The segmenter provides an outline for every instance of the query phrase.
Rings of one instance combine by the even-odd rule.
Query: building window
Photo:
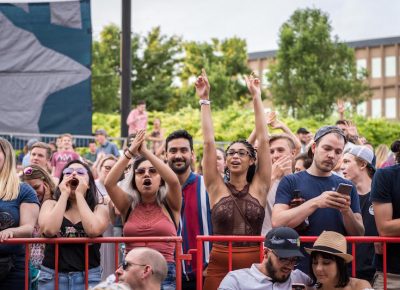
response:
[[[372,58],[372,78],[380,78],[382,77],[381,72],[381,58]]]
[[[357,59],[356,63],[357,69],[358,77],[362,77],[364,72],[366,71],[367,67],[367,63],[366,59]]]
[[[357,105],[357,114],[362,116],[366,116],[367,112],[367,106],[366,102],[363,102]]]
[[[263,69],[262,74],[262,84],[263,88],[267,88],[270,83],[269,83],[267,75],[270,71],[267,67],[266,69]]]
[[[387,56],[385,59],[385,76],[388,77],[392,77],[396,76],[396,60],[395,56]]]
[[[396,102],[396,98],[392,97],[394,98],[386,98],[385,101],[385,117],[391,119],[395,119],[396,117],[396,110],[397,106]]]
[[[378,118],[382,117],[382,100],[380,99],[373,99],[372,102],[372,117],[374,118]]]

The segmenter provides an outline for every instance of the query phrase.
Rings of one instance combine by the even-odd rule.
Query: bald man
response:
[[[144,247],[133,248],[126,256],[125,260],[120,267],[116,270],[116,274],[118,277],[118,281],[128,284],[132,289],[139,290],[159,290],[163,281],[166,279],[168,270],[167,263],[164,257],[156,250]]]

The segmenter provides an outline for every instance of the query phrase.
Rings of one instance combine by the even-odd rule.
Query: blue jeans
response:
[[[59,290],[85,290],[85,272],[73,272],[63,273],[59,272],[58,281],[59,286]],[[39,290],[51,290],[55,289],[55,270],[42,266],[41,267],[39,278]],[[88,270],[88,282],[90,288],[96,285],[101,282],[101,275],[102,271],[100,266],[93,268]]]
[[[175,262],[168,262],[168,271],[166,279],[163,282],[161,286],[161,290],[175,290],[176,288],[176,267]]]

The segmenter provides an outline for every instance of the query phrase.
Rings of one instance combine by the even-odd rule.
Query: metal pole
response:
[[[128,127],[126,121],[130,111],[132,102],[131,101],[131,0],[122,0],[122,24],[121,47],[121,56],[120,60],[121,64],[121,137],[128,137]]]

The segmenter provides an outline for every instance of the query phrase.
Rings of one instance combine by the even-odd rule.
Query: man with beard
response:
[[[192,171],[190,166],[194,156],[192,136],[186,130],[178,130],[171,133],[166,139],[166,156],[169,166],[177,175],[182,187],[182,202],[181,219],[179,225],[178,232],[183,238],[183,251],[186,255],[189,249],[193,249],[197,248],[196,241],[196,235],[211,235],[211,214],[208,194],[205,187],[203,176],[197,174]],[[183,266],[182,289],[189,290],[196,289],[196,255],[193,255],[191,261],[185,261]],[[206,266],[209,260],[210,246],[210,242],[205,242],[203,250],[203,267]],[[203,269],[198,269],[198,271],[203,271]]]
[[[300,250],[300,242],[298,233],[294,230],[288,227],[279,227],[269,231],[264,242],[263,257],[261,264],[254,264],[249,268],[232,271],[227,274],[219,286],[218,290],[233,290],[237,289],[246,290],[256,290],[261,289],[266,290],[270,289],[281,290],[291,290],[294,283],[298,284],[311,285],[311,279],[305,274],[299,270],[293,270],[300,258],[304,257]]]
[[[325,230],[334,231],[346,235],[355,236],[364,234],[364,228],[361,215],[358,195],[355,186],[352,187],[350,194],[344,194],[336,191],[340,183],[352,185],[350,181],[336,175],[332,174],[332,170],[341,158],[346,141],[345,135],[341,129],[335,126],[324,126],[318,130],[314,138],[314,143],[310,146],[309,154],[313,161],[311,167],[305,171],[283,177],[278,187],[276,197],[275,203],[272,214],[272,227],[286,226],[294,228],[302,224],[304,225],[300,234],[307,236],[318,236]],[[308,258],[301,260],[299,268],[307,273],[308,271]],[[293,200],[295,196],[300,194],[304,202],[294,207]],[[309,246],[305,243],[303,246]],[[307,223],[303,222],[307,219]]]

